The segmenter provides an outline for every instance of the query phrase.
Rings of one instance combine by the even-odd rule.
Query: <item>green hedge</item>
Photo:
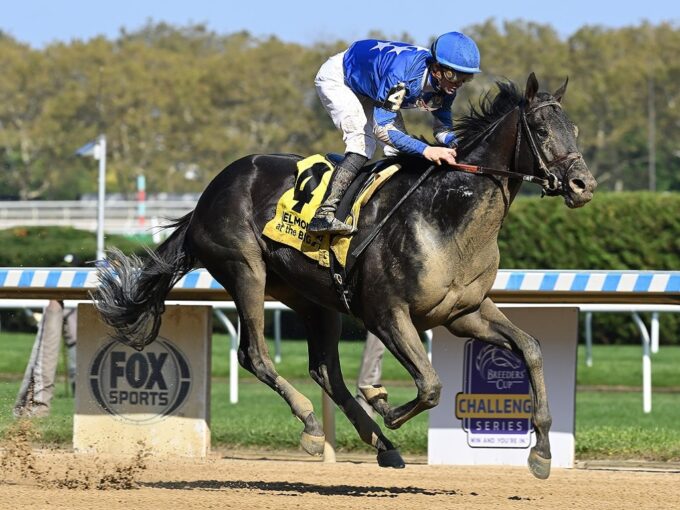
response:
[[[680,193],[596,193],[594,200],[583,208],[572,210],[567,208],[559,198],[519,197],[513,204],[499,237],[502,269],[531,269],[680,270]],[[70,252],[84,261],[95,260],[96,242],[95,234],[68,228],[17,227],[0,232],[0,266],[18,267],[43,266],[64,266],[63,256]],[[602,343],[639,343],[639,334],[629,315],[613,314],[595,314],[593,327],[594,341]],[[661,314],[661,341],[666,343],[680,344],[680,316],[669,314]],[[117,246],[126,253],[142,253],[144,244],[151,244],[149,239],[141,240],[112,235],[106,237],[106,246]]]
[[[96,258],[96,233],[65,227],[16,227],[0,231],[0,267],[59,267],[70,266],[64,260],[65,255],[72,254],[80,261],[77,265],[93,267],[92,263]],[[19,310],[0,310],[0,326],[3,331],[32,331],[35,326],[33,319]],[[143,254],[145,246],[151,244],[150,236],[132,238],[116,235],[105,236],[105,247],[115,246],[127,253]]]
[[[518,198],[513,204],[499,237],[499,247],[501,255],[501,267],[507,269],[538,269],[675,270],[680,269],[680,194],[667,193],[659,194],[642,192],[628,193],[596,193],[592,202],[579,209],[568,209],[560,198]]]
[[[559,198],[519,197],[513,204],[499,237],[502,269],[597,269],[680,270],[680,194],[658,194],[638,192],[633,193],[597,193],[591,203],[580,209],[568,209]],[[0,231],[0,266],[12,267],[45,266],[62,266],[64,254],[71,253],[88,262],[96,258],[96,238],[94,233],[69,228],[51,227],[16,227]],[[105,240],[106,246],[115,246],[126,252],[142,253],[144,245],[152,244],[150,239],[108,235]]]
[[[58,267],[67,265],[64,261],[64,255],[71,254],[75,256],[85,265],[96,259],[96,233],[66,227],[16,227],[0,231],[0,267]],[[133,238],[117,235],[107,235],[105,239],[105,247],[118,247],[126,253],[144,253],[143,247],[152,243],[147,237]]]
[[[510,269],[680,270],[680,194],[639,192],[629,193],[596,193],[592,202],[580,209],[568,209],[559,198],[520,197],[513,204],[499,237],[501,268]],[[601,343],[640,343],[639,331],[628,314],[593,314],[593,341]],[[680,344],[680,317],[676,314],[660,314],[660,338],[663,343]],[[650,323],[649,316],[643,313],[646,324]]]

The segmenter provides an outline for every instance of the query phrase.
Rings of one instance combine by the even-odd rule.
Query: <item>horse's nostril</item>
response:
[[[575,193],[579,194],[586,190],[586,185],[584,181],[581,179],[575,178],[569,180],[569,186],[571,190]]]

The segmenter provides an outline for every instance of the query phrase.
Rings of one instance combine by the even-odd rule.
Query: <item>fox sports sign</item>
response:
[[[97,402],[107,413],[124,421],[143,424],[157,421],[180,410],[191,389],[191,371],[185,355],[167,338],[159,337],[156,341],[146,347],[143,352],[138,352],[118,342],[111,341],[103,345],[94,357],[89,372],[89,384],[92,395]]]

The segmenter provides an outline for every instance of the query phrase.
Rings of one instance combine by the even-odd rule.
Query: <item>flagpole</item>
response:
[[[96,242],[96,262],[102,262],[105,260],[104,243],[104,219],[105,197],[106,175],[106,136],[102,133],[97,140],[89,142],[78,149],[75,154],[79,156],[89,156],[99,161],[98,182],[98,204],[97,213]]]
[[[98,142],[96,156],[99,161],[98,186],[98,204],[97,227],[97,261],[102,261],[105,259],[104,246],[104,217],[105,197],[106,175],[106,135],[100,134]]]

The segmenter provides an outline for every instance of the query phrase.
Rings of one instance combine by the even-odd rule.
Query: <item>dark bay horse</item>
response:
[[[428,359],[418,332],[442,325],[459,337],[472,337],[512,350],[525,360],[531,379],[536,442],[529,455],[529,468],[537,478],[549,477],[551,453],[548,434],[551,422],[544,380],[542,356],[538,341],[512,324],[488,297],[499,266],[497,235],[522,182],[518,174],[540,177],[548,195],[561,195],[568,207],[579,207],[591,200],[596,183],[576,147],[576,128],[560,105],[567,83],[553,94],[538,92],[538,83],[532,72],[523,94],[511,83],[498,83],[499,93],[487,96],[459,122],[459,160],[513,173],[508,177],[468,174],[442,167],[430,175],[404,202],[355,263],[346,282],[352,294],[351,313],[362,319],[367,329],[376,334],[413,377],[417,388],[417,398],[398,406],[388,404],[384,387],[367,396],[390,430],[439,403],[441,383]],[[175,232],[144,261],[111,252],[110,267],[100,269],[100,286],[92,295],[103,320],[112,327],[115,338],[140,350],[157,336],[165,296],[181,277],[200,263],[224,286],[236,303],[242,327],[239,354],[240,364],[281,395],[304,425],[300,445],[312,455],[323,451],[323,430],[310,401],[277,373],[265,345],[263,300],[268,294],[299,313],[308,331],[309,373],[347,416],[364,442],[376,448],[380,466],[404,467],[400,453],[355,400],[343,381],[338,349],[344,305],[332,283],[330,273],[305,255],[262,236],[263,226],[272,219],[279,197],[295,183],[297,156],[287,155],[252,155],[228,165],[206,188],[193,212],[174,222]],[[429,166],[423,158],[399,158],[402,167],[365,206],[351,246],[357,246]]]

